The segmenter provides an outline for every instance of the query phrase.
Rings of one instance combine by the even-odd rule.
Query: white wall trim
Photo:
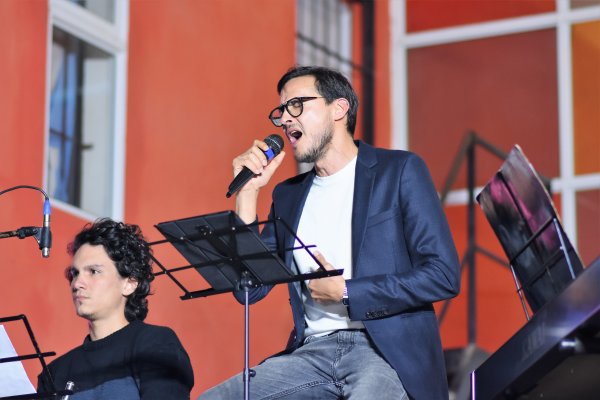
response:
[[[571,29],[573,24],[600,21],[600,6],[593,6],[570,9],[570,0],[556,0],[556,12],[526,16],[411,33],[406,33],[406,6],[404,1],[389,0],[391,31],[390,49],[391,75],[391,121],[392,133],[391,144],[393,148],[409,149],[408,120],[408,80],[407,61],[408,51],[412,49],[542,30],[547,29],[556,29],[557,49],[557,68],[559,135],[560,177],[552,180],[552,190],[561,196],[561,213],[565,231],[575,246],[577,242],[576,194],[580,190],[600,190],[600,174],[575,175],[574,166],[574,145],[572,68]],[[446,205],[465,205],[469,199],[465,188],[449,192]],[[476,188],[477,193],[483,188]]]
[[[65,212],[87,221],[91,222],[102,216],[95,215],[72,205],[64,202],[60,200],[53,198],[51,203],[53,209],[58,209]]]
[[[406,5],[404,1],[390,1],[390,13],[391,35],[390,46],[391,74],[390,78],[391,86],[391,141],[391,147],[395,149],[408,149],[408,91],[407,52],[408,48],[404,42],[406,38]]]
[[[551,194],[557,194],[561,196],[561,204],[562,202],[562,196],[565,189],[568,189],[574,192],[585,191],[600,190],[600,173],[580,175],[568,180],[556,178],[551,180]],[[468,189],[457,189],[449,192],[446,198],[445,205],[448,206],[463,206],[467,204],[468,200]],[[483,188],[483,186],[479,186],[474,188],[474,195],[477,196]]]
[[[556,179],[552,180],[552,188],[553,192],[560,193],[566,191],[578,192],[579,191],[600,190],[600,173],[594,173],[590,174],[578,175],[568,179]]]
[[[86,10],[82,7],[65,0],[50,0],[50,12],[54,25],[109,53],[114,53],[126,50],[127,44],[120,35],[122,34],[118,27]],[[128,6],[129,1],[117,0],[116,2],[117,8],[122,8],[122,3]]]
[[[574,179],[574,147],[572,77],[571,25],[567,17],[569,13],[569,0],[556,0],[556,6],[559,17],[556,31],[557,39],[557,61],[558,103],[559,133],[559,160],[561,180],[568,181]],[[564,231],[575,245],[577,241],[576,210],[575,191],[569,186],[563,188],[561,195],[561,211]]]
[[[127,107],[128,57],[128,50],[117,52],[115,59],[116,74],[115,75],[115,105],[114,124],[115,134],[114,138],[113,179],[113,185],[111,206],[113,218],[120,221],[124,220],[125,216],[126,184],[125,180],[126,168],[126,141]],[[117,1],[116,20],[119,28],[122,41],[125,45],[125,49],[128,49],[129,16],[129,1]]]
[[[47,168],[49,161],[49,144],[50,140],[49,137],[50,115],[49,109],[50,111],[51,73],[51,60],[53,37],[52,33],[53,29],[52,20],[52,16],[50,12],[48,12],[47,19],[47,36],[46,57],[45,55],[46,65],[45,92],[44,107],[44,113],[43,150],[44,148],[43,154],[42,175],[43,188],[48,192],[48,185]]]
[[[531,16],[518,17],[488,22],[470,24],[449,28],[444,28],[412,33],[404,33],[401,41],[408,48],[418,48],[493,37],[529,32],[538,30],[555,28],[560,22],[574,24],[600,19],[600,6],[581,9],[569,10],[542,14]],[[392,2],[390,9],[397,7],[404,7],[404,4],[398,5]],[[399,38],[394,35],[393,39]]]

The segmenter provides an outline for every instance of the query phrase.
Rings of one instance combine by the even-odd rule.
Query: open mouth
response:
[[[291,144],[293,145],[299,140],[302,135],[302,132],[298,130],[292,130],[294,129],[285,132]]]

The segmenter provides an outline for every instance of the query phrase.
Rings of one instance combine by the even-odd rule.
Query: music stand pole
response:
[[[187,266],[169,269],[165,268],[155,257],[151,257],[165,274],[173,280],[185,293],[180,299],[185,300],[230,292],[234,293],[239,302],[244,304],[244,368],[243,373],[244,399],[249,400],[250,379],[257,373],[249,368],[249,291],[261,287],[341,275],[343,270],[326,270],[309,250],[310,246],[303,244],[297,236],[285,222],[279,219],[260,223],[246,224],[232,211],[227,211],[159,223],[156,227],[167,240],[155,242],[150,244],[171,243],[191,264]],[[301,245],[293,248],[272,250],[263,243],[258,234],[251,226],[281,222],[284,228]],[[318,271],[305,274],[293,273],[278,255],[278,251],[288,251],[304,249],[320,267]],[[190,292],[173,276],[175,272],[182,271],[190,268],[195,268],[212,288]]]
[[[244,291],[244,369],[243,373],[244,389],[244,400],[249,400],[249,386],[251,377],[255,376],[255,371],[249,368],[249,292],[252,281],[247,271],[244,271],[241,279],[240,284]]]

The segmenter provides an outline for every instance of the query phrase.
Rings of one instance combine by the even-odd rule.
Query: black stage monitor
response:
[[[566,287],[584,269],[580,258],[564,232],[550,196],[533,167],[517,145],[512,150],[500,169],[488,183],[476,198],[500,242],[518,280],[517,285],[524,295],[531,309],[534,313]]]

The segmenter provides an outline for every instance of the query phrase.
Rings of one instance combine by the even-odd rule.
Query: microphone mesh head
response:
[[[277,134],[272,134],[265,138],[264,142],[270,147],[276,157],[279,153],[280,153],[284,146],[284,142],[281,136]]]

